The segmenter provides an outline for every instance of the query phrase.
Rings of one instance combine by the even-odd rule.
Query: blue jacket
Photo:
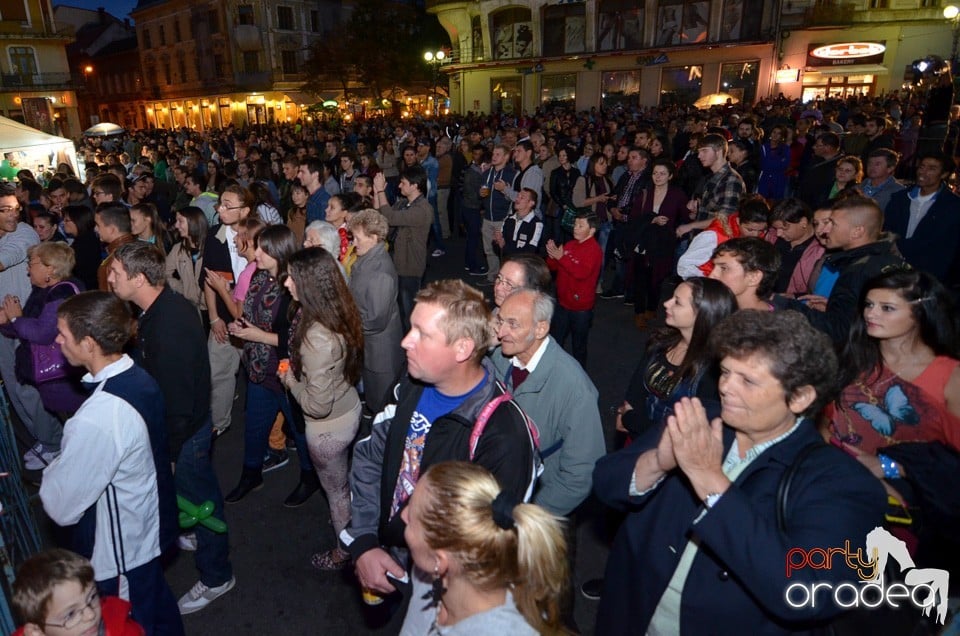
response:
[[[604,503],[629,513],[618,533],[608,560],[603,594],[598,613],[596,633],[607,635],[644,633],[690,537],[697,537],[700,545],[682,592],[680,635],[731,634],[784,634],[803,630],[842,611],[830,602],[817,604],[815,608],[793,609],[784,601],[785,588],[794,583],[832,582],[857,580],[856,574],[841,564],[829,569],[798,568],[786,579],[786,553],[791,549],[843,547],[848,539],[853,550],[863,547],[867,533],[883,522],[886,498],[881,482],[857,462],[836,448],[826,448],[808,456],[794,477],[787,506],[786,533],[781,533],[776,523],[776,494],[781,477],[801,450],[821,437],[812,424],[804,421],[794,433],[757,456],[698,523],[693,523],[703,506],[688,480],[676,469],[661,484],[641,497],[629,497],[628,488],[638,456],[656,445],[664,427],[658,426],[623,450],[600,459],[594,472],[594,490]],[[724,429],[724,453],[730,448],[734,435],[732,429]]]
[[[905,238],[910,215],[910,205],[917,192],[917,188],[903,190],[892,195],[885,211],[884,229],[897,235],[897,246],[904,259],[917,269],[928,272],[942,282],[945,282],[960,243],[960,198],[942,184],[940,189],[925,216],[921,219],[911,239]]]

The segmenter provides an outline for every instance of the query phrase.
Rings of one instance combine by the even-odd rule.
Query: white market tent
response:
[[[80,180],[84,179],[81,166],[77,158],[74,142],[69,139],[49,134],[0,115],[0,159],[7,161],[17,169],[28,169],[36,173],[39,165],[55,170],[58,163],[69,163]]]

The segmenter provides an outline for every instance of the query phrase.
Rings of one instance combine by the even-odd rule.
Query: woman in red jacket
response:
[[[577,216],[573,230],[574,239],[559,247],[551,239],[547,244],[547,264],[550,269],[557,272],[557,289],[558,307],[554,314],[550,333],[562,348],[568,334],[572,334],[572,354],[584,368],[586,363],[588,332],[591,325],[596,296],[596,286],[601,271],[602,251],[595,237],[598,227],[598,220],[595,214],[590,213]]]

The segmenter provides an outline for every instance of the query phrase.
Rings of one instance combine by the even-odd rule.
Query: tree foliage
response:
[[[423,51],[447,45],[448,41],[446,34],[435,17],[407,2],[388,0],[357,0],[348,19],[314,44],[306,68],[308,79],[303,88],[319,92],[335,82],[347,95],[351,82],[359,83],[377,99],[394,96],[396,89],[429,81],[432,72],[423,60]]]

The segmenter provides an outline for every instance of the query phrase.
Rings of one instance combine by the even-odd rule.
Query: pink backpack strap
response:
[[[469,447],[469,456],[470,462],[474,460],[475,454],[479,441],[490,418],[495,411],[500,405],[513,399],[513,396],[497,382],[504,392],[495,397],[482,408],[476,420],[470,436]],[[539,438],[539,431],[527,415],[521,411],[523,415],[525,424],[532,439],[535,449],[539,450],[540,445]]]

